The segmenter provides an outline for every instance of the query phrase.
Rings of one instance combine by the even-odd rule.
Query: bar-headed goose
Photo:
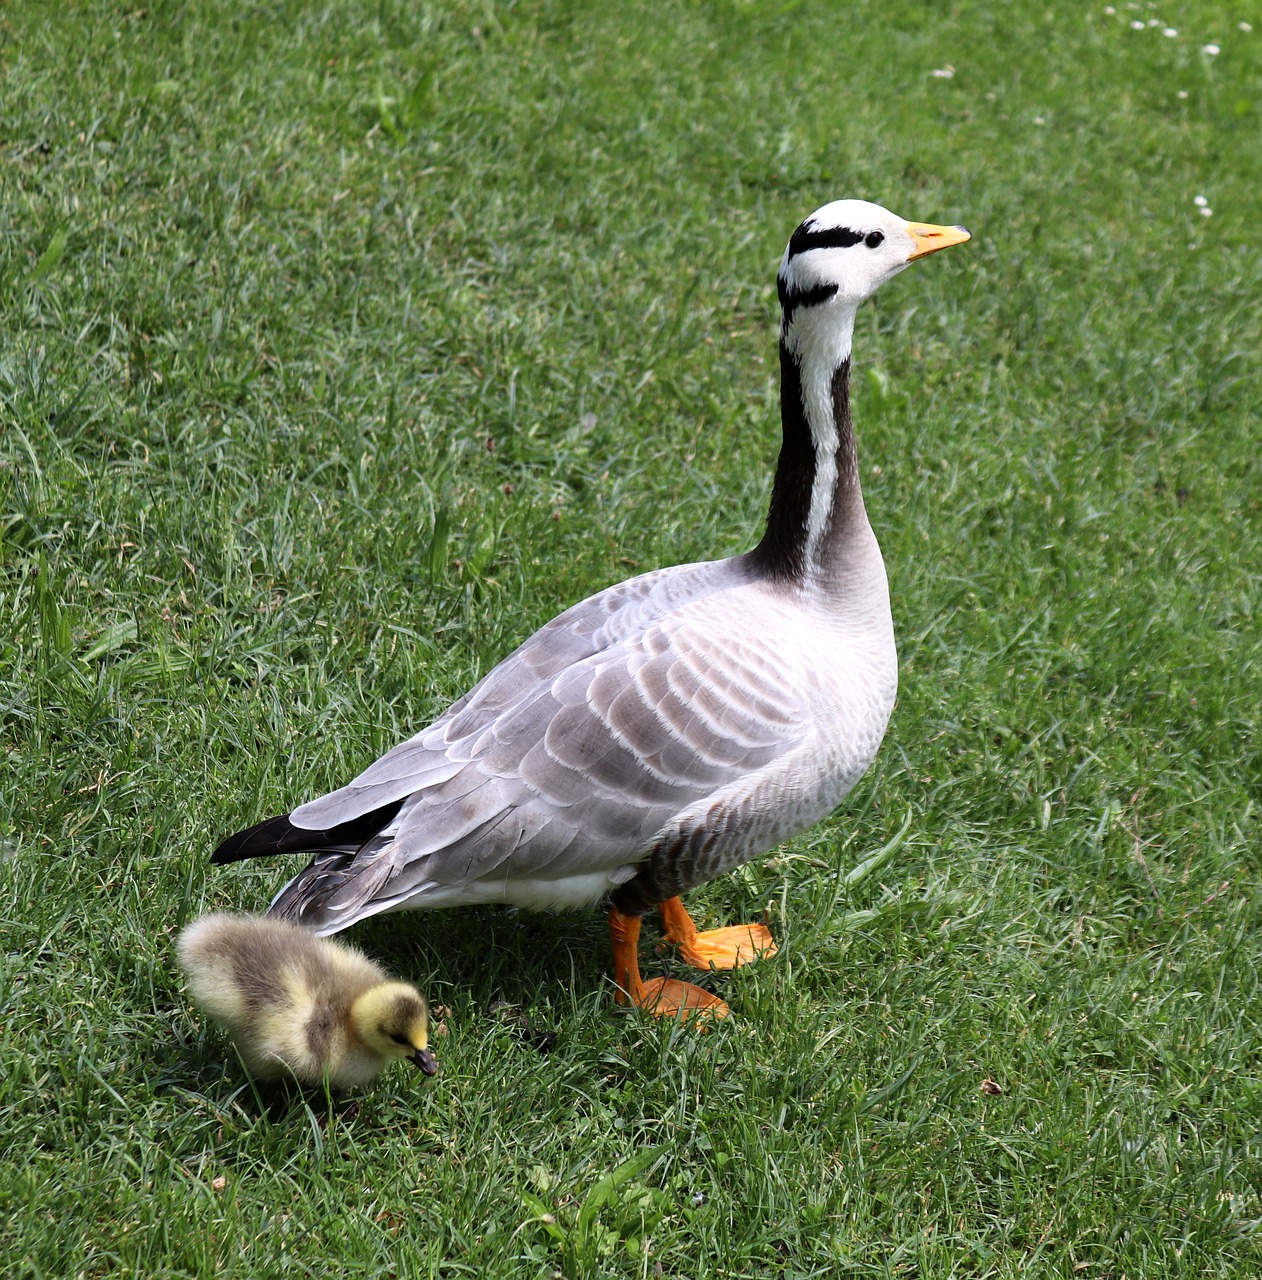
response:
[[[863,774],[878,750],[896,696],[896,652],[884,564],[864,507],[848,395],[853,326],[858,305],[911,261],[970,238],[964,228],[911,223],[868,201],[842,200],[815,211],[792,234],[779,268],[782,443],[764,536],[753,550],[730,559],[660,569],[612,586],[571,607],[532,636],[426,729],[392,749],[346,786],[225,839],[211,859],[220,864],[262,854],[312,852],[315,858],[274,898],[271,913],[329,934],[379,912],[498,902],[536,908],[571,907],[608,897],[618,995],[658,1014],[727,1006],[692,983],[641,979],[636,952],[642,914],[655,905],[683,959],[703,969],[733,967],[775,949],[761,924],[697,932],[678,895],[761,854],[832,812]]]
[[[196,1003],[227,1029],[250,1073],[264,1080],[290,1076],[309,1086],[327,1082],[337,1088],[367,1083],[394,1059],[408,1059],[430,1076],[439,1069],[429,1045],[428,1004],[414,987],[394,980],[359,951],[314,935],[310,930],[279,920],[216,913],[195,921],[182,932],[176,950]]]

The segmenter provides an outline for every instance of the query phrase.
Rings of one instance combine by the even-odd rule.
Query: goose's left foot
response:
[[[769,930],[761,924],[746,924],[699,932],[678,896],[659,903],[664,938],[676,947],[681,959],[700,970],[735,968],[763,957],[775,956],[777,948]]]
[[[641,924],[641,917],[626,915],[611,907],[609,920],[614,957],[614,974],[617,987],[616,999],[619,1004],[630,1002],[655,1016],[697,1019],[727,1017],[730,1012],[728,1005],[718,997],[693,984],[660,977],[644,983],[640,975],[637,950]]]

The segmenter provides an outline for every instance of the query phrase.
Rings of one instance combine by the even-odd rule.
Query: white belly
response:
[[[429,909],[488,904],[509,904],[531,910],[564,910],[590,906],[633,878],[639,868],[626,864],[612,871],[573,875],[554,879],[497,876],[455,885],[431,884],[420,889],[416,895],[392,904],[390,911]]]

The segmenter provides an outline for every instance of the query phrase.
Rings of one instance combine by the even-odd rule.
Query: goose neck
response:
[[[780,342],[782,445],[774,481],[766,531],[753,556],[758,566],[771,577],[804,584],[828,579],[847,561],[851,544],[870,535],[859,479],[858,460],[849,403],[850,359],[854,312],[822,307],[801,310],[782,325]]]

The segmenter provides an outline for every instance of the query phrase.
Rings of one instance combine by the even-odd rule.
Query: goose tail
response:
[[[378,895],[395,868],[390,858],[357,858],[355,850],[329,849],[317,855],[308,866],[281,889],[269,905],[267,916],[308,928],[320,935],[336,933],[365,918],[389,909],[393,899]]]

